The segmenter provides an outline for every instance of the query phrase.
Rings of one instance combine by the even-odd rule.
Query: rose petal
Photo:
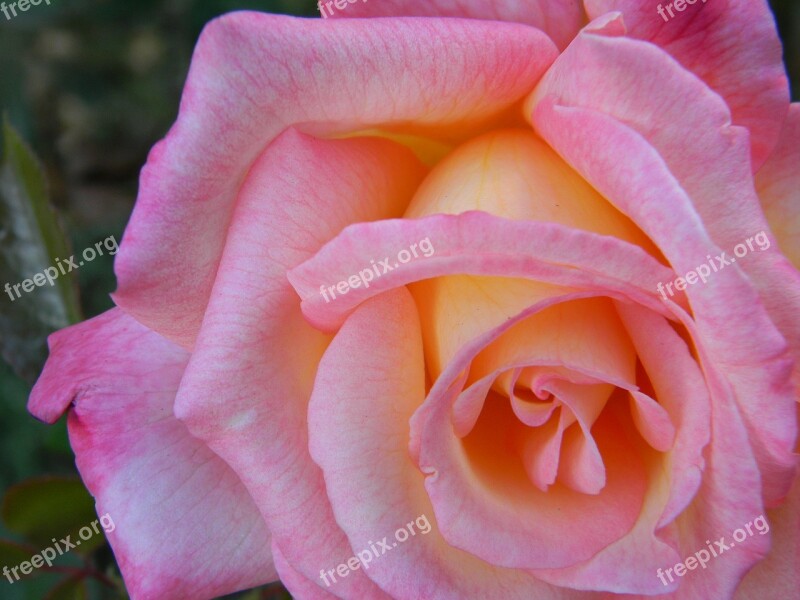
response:
[[[660,400],[677,426],[677,438],[670,456],[671,480],[668,490],[670,499],[659,521],[660,528],[675,518],[675,526],[662,530],[662,537],[671,534],[679,541],[681,561],[706,546],[706,540],[717,540],[722,536],[730,537],[733,531],[759,515],[763,507],[759,488],[760,476],[750,441],[729,388],[720,386],[719,377],[710,369],[701,375],[683,342],[664,320],[638,307],[617,305]],[[706,569],[698,569],[677,580],[681,584],[674,596],[681,600],[730,597],[739,579],[767,550],[769,543],[756,539],[728,554],[711,560]],[[705,463],[698,453],[708,438],[707,385],[710,389],[710,442],[705,451]],[[677,563],[668,561],[659,566],[666,570]],[[702,479],[694,477],[695,468],[703,469]],[[697,479],[701,484],[694,494]]]
[[[575,169],[580,159],[584,166],[576,169],[600,192],[647,233],[681,275],[710,260],[722,249],[731,255],[740,243],[746,252],[735,264],[752,279],[771,318],[789,343],[800,365],[800,275],[779,251],[753,246],[754,237],[762,232],[771,238],[752,180],[747,131],[730,125],[730,111],[720,97],[655,45],[620,36],[623,27],[619,15],[607,15],[589,25],[554,64],[527,102],[536,129]],[[593,163],[606,162],[606,173],[590,172],[580,155],[602,154]],[[648,184],[647,194],[633,194],[624,189],[628,178]],[[686,236],[696,242],[708,236],[716,246],[691,250],[682,237]],[[628,142],[622,143],[620,134],[613,135],[621,144],[611,149],[608,144],[612,129],[625,129]],[[684,265],[676,263],[675,248],[692,253]],[[653,223],[668,231],[669,242],[651,228]],[[600,115],[611,117],[604,126],[599,124]],[[661,217],[668,212],[670,224]],[[776,109],[770,115],[786,114]],[[565,120],[571,120],[568,135]],[[800,383],[800,366],[795,376]],[[746,89],[754,89],[748,80]]]
[[[763,479],[764,495],[773,504],[787,493],[795,473],[795,461],[791,454],[797,433],[795,399],[791,381],[793,362],[781,332],[799,327],[796,313],[781,311],[780,321],[792,320],[793,325],[777,329],[751,282],[741,271],[738,262],[713,272],[706,283],[699,282],[686,288],[699,333],[695,339],[706,361],[712,361],[733,388],[753,442]],[[704,262],[706,256],[719,254],[719,250],[709,238],[688,197],[669,171],[660,156],[634,131],[608,116],[589,109],[560,107],[545,99],[538,105],[536,121],[559,152],[601,192],[634,220],[652,239],[679,273],[686,273]],[[789,304],[800,302],[800,293],[793,297],[798,273],[781,257],[786,264],[783,281],[775,282],[773,302],[779,296]]]
[[[668,451],[674,443],[676,432],[667,412],[661,405],[647,395],[637,391],[631,391],[629,404],[634,422],[642,435],[654,449],[664,452]]]
[[[800,137],[800,104],[796,103],[791,105],[779,142],[769,159],[756,175],[756,185],[766,216],[782,250],[798,269],[800,269],[800,168],[800,145],[797,141]]]
[[[464,273],[520,277],[586,289],[614,291],[627,295],[663,314],[669,314],[671,304],[656,300],[655,287],[659,280],[668,279],[672,272],[639,248],[616,239],[547,223],[511,221],[475,211],[459,215],[441,215],[412,220],[399,220],[353,225],[344,230],[312,258],[289,272],[288,277],[302,299],[303,313],[315,326],[327,331],[334,331],[360,302],[385,290],[431,277]],[[325,302],[319,291],[319,281],[343,279],[371,266],[370,259],[390,258],[413,243],[428,238],[434,250],[429,257],[420,257],[396,268],[389,264],[390,272],[381,272],[367,288],[353,289],[333,301]]]
[[[458,390],[466,376],[461,375],[480,350],[486,347],[504,331],[509,329],[532,313],[541,310],[542,306],[532,306],[496,329],[465,345],[436,382],[424,405],[416,411],[412,420],[412,444],[415,437],[420,437],[419,431],[430,427],[430,421],[447,403],[453,389]],[[685,427],[686,440],[690,440],[688,453],[683,442],[676,443],[675,450],[684,452],[683,458],[702,461],[700,454],[703,444],[702,428],[698,429],[698,423],[703,423],[702,410],[697,410],[685,424],[682,412],[675,413],[675,421]],[[632,589],[624,586],[638,585],[638,589],[660,590],[660,584],[642,575],[645,571],[639,568],[628,571],[618,577],[613,576],[619,569],[610,570],[605,566],[598,570],[603,574],[601,586],[617,586],[623,589]],[[699,484],[699,470],[675,468],[673,484],[680,502],[689,503]],[[674,390],[678,397],[678,406],[687,398],[694,398],[702,389],[702,376],[683,345],[684,361],[688,360],[695,369],[694,379],[691,373],[681,373],[687,376],[678,380],[681,387]],[[662,562],[665,556],[674,557],[667,546],[655,544],[652,551],[641,551],[648,547],[636,543],[637,552],[633,556],[642,566],[653,565]],[[559,580],[562,585],[595,589],[591,569],[578,577],[572,576],[572,570],[562,568],[552,572],[537,570],[537,574],[542,573],[550,577],[560,573],[567,575]],[[629,535],[642,536],[642,531],[647,532],[648,521],[640,519]],[[645,498],[645,510],[651,512],[665,503],[654,504],[652,491]],[[503,441],[490,441],[486,445],[486,451],[491,454],[504,446]],[[646,445],[629,452],[625,456],[646,456]],[[454,497],[461,498],[470,494],[471,489],[459,491]],[[654,520],[661,514],[658,510],[649,525],[652,533]],[[667,391],[673,394],[673,383],[669,380]],[[708,439],[707,411],[704,430]],[[698,381],[701,385],[699,391],[691,386]],[[695,448],[698,459],[693,459],[691,448]],[[675,367],[682,365],[681,360],[673,360]],[[446,476],[449,472],[446,467],[439,472]],[[691,321],[687,321],[686,326],[691,330]],[[506,489],[501,485],[496,485],[495,489]],[[703,407],[701,399],[698,408]],[[626,548],[621,542],[619,548]],[[631,421],[630,430],[634,427]],[[687,462],[682,462],[684,468]]]
[[[286,279],[286,271],[311,256],[318,247],[352,221],[366,221],[400,214],[425,171],[408,151],[393,142],[375,139],[320,140],[290,130],[280,136],[252,168],[231,223],[221,267],[202,328],[176,402],[176,412],[193,434],[204,440],[237,471],[259,507],[281,551],[294,570],[321,587],[319,569],[338,565],[353,554],[343,533],[334,522],[321,474],[308,453],[306,409],[318,362],[330,339],[311,328],[303,319],[296,296]],[[337,585],[337,592],[360,598],[386,597],[359,571]],[[264,189],[269,189],[274,202],[263,202]],[[325,283],[338,281],[325,276]]]
[[[379,0],[371,2],[363,0],[340,10],[331,10],[330,2],[321,2],[327,9],[321,16],[337,18],[414,16],[433,17],[460,17],[490,21],[507,21],[523,23],[540,29],[549,35],[562,50],[577,33],[585,18],[580,0],[533,0],[522,3],[517,0],[494,0],[490,3],[480,0],[426,0],[422,2],[415,0]]]
[[[488,600],[570,600],[587,596],[541,583],[522,571],[497,568],[451,546],[440,535],[424,485],[424,476],[408,457],[409,418],[425,393],[421,338],[413,300],[405,290],[396,290],[365,302],[349,318],[331,344],[321,362],[309,411],[312,453],[325,472],[326,487],[338,521],[346,531],[352,547],[359,552],[416,519],[425,516],[433,529],[427,534],[419,533],[370,562],[367,574],[397,600],[465,598],[484,598]],[[476,522],[476,537],[487,535]]]
[[[435,509],[439,529],[450,544],[474,554],[495,565],[519,568],[561,568],[589,558],[630,531],[642,504],[646,484],[643,467],[628,441],[613,433],[616,428],[604,415],[596,428],[595,438],[606,464],[606,485],[598,495],[585,495],[556,484],[544,493],[529,483],[516,452],[508,448],[509,427],[516,423],[507,402],[487,402],[475,428],[463,442],[456,437],[449,422],[449,396],[442,400],[432,403],[422,432],[419,465],[428,475],[425,485]]]
[[[276,568],[283,586],[291,593],[292,597],[298,600],[334,600],[338,597],[327,592],[301,574],[295,571],[283,555],[274,539],[272,542],[272,554],[274,558]]]
[[[748,573],[737,590],[734,600],[759,600],[765,598],[791,598],[800,588],[800,478],[798,478],[786,500],[780,507],[767,511],[766,516],[772,543],[769,554]],[[762,520],[751,528],[757,536],[765,535],[766,528]]]
[[[777,142],[789,100],[789,90],[782,59],[782,48],[768,3],[745,0],[705,1],[683,5],[686,9],[666,21],[658,14],[656,4],[637,0],[583,0],[590,20],[612,11],[620,11],[629,35],[660,46],[683,66],[702,80],[726,101],[732,112],[734,124],[746,127],[750,130],[753,161],[756,168],[763,163]],[[715,164],[715,172],[720,170],[718,164],[707,155],[702,164]],[[692,144],[686,143],[686,150],[693,151]],[[657,6],[673,4],[668,0]],[[671,126],[682,124],[674,121]]]
[[[256,159],[279,133],[293,124],[319,135],[335,135],[373,127],[403,125],[406,133],[437,131],[457,138],[503,113],[529,91],[557,54],[554,45],[543,33],[524,25],[463,20],[398,18],[389,20],[351,20],[331,23],[248,12],[235,12],[208,23],[197,45],[177,121],[166,138],[153,149],[141,177],[139,197],[115,264],[120,287],[114,296],[116,303],[149,327],[187,347],[192,346],[204,314],[240,189]],[[443,69],[441,48],[455,48]],[[276,202],[267,187],[262,194],[264,203]],[[318,189],[309,191],[309,202],[318,199]]]
[[[51,356],[31,396],[29,407],[35,415],[52,423],[69,404],[69,437],[77,458],[77,465],[86,486],[97,499],[98,514],[108,513],[117,527],[107,535],[131,596],[141,600],[184,597],[209,599],[278,579],[270,553],[270,534],[247,491],[232,470],[173,416],[173,400],[188,357],[186,352],[140,325],[116,308],[100,316],[57,333],[50,337]]]

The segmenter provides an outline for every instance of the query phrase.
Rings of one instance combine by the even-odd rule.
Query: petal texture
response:
[[[654,45],[620,36],[624,28],[620,16],[607,15],[586,27],[548,72],[529,101],[534,127],[573,168],[578,150],[600,154],[596,160],[613,164],[614,173],[625,172],[640,180],[650,179],[651,207],[643,206],[643,197],[633,199],[631,208],[620,205],[622,194],[613,195],[609,188],[590,176],[585,168],[577,170],[651,237],[680,275],[719,254],[708,249],[695,255],[691,265],[677,265],[668,245],[649,228],[647,218],[660,206],[685,228],[700,218],[705,232],[718,247],[731,255],[739,244],[749,243],[753,251],[744,246],[745,258],[736,264],[753,280],[772,318],[792,348],[795,359],[800,361],[800,321],[795,317],[800,310],[800,274],[776,248],[754,248],[753,241],[758,234],[772,237],[753,185],[746,130],[730,125],[730,111],[720,97]],[[587,145],[587,137],[566,136],[561,115],[551,115],[550,105],[592,111],[612,118],[642,137],[642,141],[629,136],[628,150],[607,148],[607,132],[591,131],[600,127],[587,118],[581,124],[596,141]],[[645,143],[653,148],[646,152],[658,155],[674,181],[657,186],[655,173],[665,170],[663,166],[642,166],[643,151],[632,149]],[[673,244],[679,243],[678,227],[671,227],[669,235]],[[666,189],[668,185],[689,198],[679,200]],[[800,367],[795,378],[800,382]]]
[[[530,91],[557,54],[556,48],[545,34],[524,25],[463,20],[426,20],[407,18],[384,20],[349,20],[333,23],[237,11],[207,24],[195,51],[178,119],[166,138],[153,149],[141,176],[139,197],[115,263],[119,287],[114,297],[117,304],[149,327],[186,347],[192,346],[204,314],[240,190],[255,160],[278,134],[292,124],[318,135],[335,135],[371,128],[403,125],[404,132],[427,131],[455,137],[467,135],[472,127],[498,117]],[[262,203],[277,201],[265,188]],[[444,60],[443,49],[453,49]]]
[[[411,220],[406,219],[351,225],[312,258],[288,272],[288,278],[303,300],[303,312],[310,322],[326,331],[334,331],[360,302],[385,290],[431,277],[464,273],[524,278],[593,290],[602,289],[627,294],[660,313],[669,314],[666,304],[656,299],[655,286],[660,278],[669,278],[671,271],[638,247],[611,237],[570,229],[557,224],[509,220],[474,211],[458,215],[440,215]],[[321,281],[344,279],[372,266],[372,260],[382,264],[376,267],[378,274],[368,288],[360,287],[330,301],[324,300],[319,287]],[[413,242],[429,239],[434,251],[428,257],[420,256],[404,265],[394,262],[400,251],[409,248]]]
[[[697,0],[683,3],[684,9],[670,18],[666,10],[661,17],[657,7],[674,4],[669,0],[658,3],[638,0],[583,0],[591,20],[611,11],[619,11],[623,18],[628,35],[660,46],[684,67],[696,75],[725,100],[731,110],[733,123],[749,128],[752,159],[756,168],[764,162],[776,144],[789,101],[789,90],[782,59],[782,48],[768,3],[764,0]]]
[[[756,175],[756,185],[766,216],[782,250],[792,262],[796,268],[800,268],[800,104],[795,103],[791,107],[783,128],[781,137],[777,146],[767,162]]]
[[[322,473],[312,461],[308,449],[307,408],[318,362],[331,339],[306,324],[295,293],[285,277],[288,270],[312,256],[317,248],[336,235],[346,224],[401,215],[425,171],[411,153],[395,143],[377,139],[321,140],[288,129],[256,162],[241,192],[208,310],[177,399],[177,413],[190,429],[236,470],[255,500],[288,564],[300,575],[327,590],[320,578],[320,569],[338,565],[353,555],[346,538],[335,522],[324,489]],[[386,596],[359,570],[338,584],[334,594],[355,598],[382,598]],[[323,280],[326,284],[338,282],[329,272]],[[273,201],[264,203],[264,192],[268,189]]]
[[[559,48],[563,49],[571,40],[580,28],[585,18],[580,0],[495,0],[488,2],[477,0],[428,0],[421,2],[414,0],[375,0],[371,2],[367,0],[352,0],[343,11],[327,6],[323,16],[336,18],[413,16],[436,17],[459,17],[491,21],[507,21],[523,23],[537,28],[547,33]]]
[[[800,294],[794,295],[794,284],[798,274],[774,248],[770,251],[750,253],[739,262],[731,262],[704,282],[686,288],[700,336],[695,339],[706,359],[717,368],[733,388],[753,442],[762,472],[765,496],[771,504],[780,500],[788,491],[794,476],[795,462],[792,453],[797,433],[795,400],[791,379],[794,362],[782,333],[796,331],[800,324],[789,307],[800,300]],[[656,152],[640,135],[608,116],[593,110],[556,106],[544,100],[537,108],[537,123],[560,153],[599,190],[644,230],[669,260],[677,273],[687,273],[722,252],[713,243],[685,193]],[[773,294],[760,297],[751,281],[739,267],[748,259],[773,254],[772,265],[784,264],[771,273]],[[772,313],[766,310],[765,304],[773,308]],[[626,168],[618,168],[622,159]],[[771,317],[780,323],[780,330]]]
[[[50,338],[51,356],[31,396],[30,410],[38,417],[51,422],[69,405],[69,434],[82,478],[97,501],[98,514],[109,513],[117,528],[107,535],[132,598],[136,600],[160,600],[164,598],[210,599],[277,579],[270,552],[270,535],[258,510],[234,472],[202,442],[193,437],[173,415],[173,401],[188,358],[187,352],[148,330],[116,308],[100,316],[57,333]]]
[[[352,314],[333,341],[322,360],[309,409],[312,453],[325,472],[326,487],[338,521],[346,532],[353,548],[359,552],[387,535],[391,549],[373,560],[365,572],[393,597],[400,600],[440,600],[460,598],[563,600],[597,598],[597,595],[552,587],[521,571],[494,567],[448,544],[440,535],[424,485],[424,477],[408,455],[409,418],[425,394],[421,339],[415,305],[407,291],[399,289],[367,301]],[[396,531],[422,516],[427,517],[432,529],[426,534],[419,533],[392,547]],[[475,535],[483,535],[477,523]]]

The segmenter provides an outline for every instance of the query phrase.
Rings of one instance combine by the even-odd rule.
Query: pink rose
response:
[[[113,514],[117,527],[111,542],[133,600],[208,599],[279,578],[297,599],[581,599],[623,594],[691,599],[795,597],[800,585],[800,496],[796,451],[800,340],[800,206],[798,202],[800,107],[791,105],[772,16],[761,0],[673,1],[665,22],[653,2],[634,0],[373,1],[334,5],[336,19],[306,20],[240,11],[208,24],[196,49],[176,125],[153,150],[141,177],[141,192],[115,264],[119,283],[113,311],[51,336],[51,357],[31,397],[30,412],[51,423],[66,411],[79,469],[101,512]]]

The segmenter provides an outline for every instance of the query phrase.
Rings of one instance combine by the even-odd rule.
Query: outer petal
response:
[[[790,598],[800,590],[800,478],[798,478],[784,504],[767,512],[770,533],[772,540],[772,546],[769,555],[751,571],[747,575],[738,589],[734,600],[759,600],[765,598]],[[762,531],[758,531],[758,535],[764,535],[762,526]]]
[[[273,539],[272,548],[272,552],[277,570],[280,576],[281,582],[291,594],[294,599],[301,600],[335,600],[337,597],[325,591],[302,575],[293,569],[280,550]]]
[[[363,0],[354,4],[348,4],[346,9],[333,11],[333,18],[414,16],[437,17],[461,17],[485,20],[518,22],[531,25],[547,33],[559,48],[563,49],[577,33],[585,18],[580,0],[495,0],[488,2],[481,0],[426,0],[422,3],[418,0]],[[330,15],[327,11],[322,16]]]
[[[769,159],[756,175],[756,186],[767,218],[778,240],[780,247],[798,269],[800,269],[800,104],[796,103],[791,105],[778,145]]]
[[[98,513],[109,513],[117,527],[108,537],[133,600],[160,600],[164,598],[210,599],[277,579],[270,554],[270,534],[247,491],[232,470],[204,444],[189,434],[185,426],[172,416],[173,399],[188,358],[187,352],[148,330],[116,308],[96,318],[53,334],[50,339],[51,357],[33,391],[29,407],[35,416],[53,423],[69,405],[69,436],[77,457],[77,466],[90,492],[97,498]]]
[[[519,570],[496,568],[448,544],[438,531],[431,505],[424,488],[424,477],[408,455],[409,418],[425,395],[421,338],[414,302],[406,290],[394,290],[364,303],[346,322],[323,357],[309,408],[312,455],[325,471],[326,486],[338,520],[356,551],[369,548],[369,544],[387,535],[390,541],[397,529],[424,515],[432,525],[430,533],[415,535],[374,560],[366,573],[396,599],[448,600],[458,598],[541,600],[595,598],[594,594],[550,587]],[[474,523],[476,535],[481,535],[481,523]]]
[[[287,562],[303,577],[324,587],[318,572],[347,560],[353,554],[346,538],[336,524],[324,491],[322,474],[309,455],[306,410],[318,362],[330,340],[304,322],[296,295],[286,279],[286,271],[305,260],[349,223],[400,215],[425,171],[409,151],[389,141],[373,139],[320,140],[290,130],[280,136],[253,167],[234,214],[220,271],[195,349],[181,385],[176,412],[194,434],[203,439],[236,470],[252,494]],[[385,597],[360,570],[339,584],[335,593],[358,599]],[[263,202],[264,190],[269,190],[274,202]],[[319,165],[312,171],[306,165]]]
[[[639,0],[583,0],[591,20],[611,11],[621,11],[630,36],[657,44],[724,98],[731,110],[734,124],[750,129],[753,162],[756,169],[764,162],[776,144],[789,101],[789,90],[782,59],[782,48],[767,0],[698,0],[685,6],[684,12],[674,12],[675,17],[664,21],[657,11],[657,6],[673,4],[668,1],[658,3]]]
[[[471,127],[497,117],[529,92],[555,57],[557,49],[543,33],[524,25],[438,19],[349,20],[333,23],[241,12],[215,20],[207,26],[196,48],[178,120],[165,140],[154,148],[141,177],[141,191],[115,265],[120,286],[114,298],[120,306],[149,327],[187,347],[192,346],[210,294],[239,190],[256,158],[281,131],[292,124],[319,135],[332,135],[370,128],[403,125],[405,132],[433,132],[458,137],[469,133]],[[264,203],[276,202],[266,187],[261,197]]]
[[[535,129],[574,167],[579,148],[597,155],[596,163],[608,158],[613,171],[601,176],[607,179],[624,172],[638,179],[649,179],[650,206],[645,205],[646,194],[631,198],[630,206],[621,206],[623,196],[590,176],[585,167],[577,169],[653,239],[680,275],[708,260],[709,249],[698,253],[685,268],[678,266],[668,244],[654,234],[647,219],[661,207],[685,227],[695,223],[699,214],[704,230],[719,249],[732,253],[736,245],[764,231],[769,238],[770,232],[753,185],[746,130],[730,125],[730,113],[725,103],[702,82],[653,45],[620,36],[623,26],[620,18],[609,15],[589,25],[555,63],[530,99]],[[775,248],[768,252],[752,251],[737,264],[754,282],[772,318],[793,349],[795,359],[800,359],[800,275]],[[646,146],[640,139],[632,140],[629,149],[607,150],[606,133],[589,131],[596,141],[587,145],[588,136],[567,136],[561,114],[550,116],[549,105],[558,107],[583,108],[611,117],[646,140],[649,155],[656,151],[664,166],[642,166],[643,151],[632,149],[634,145]],[[666,167],[671,183],[654,184]],[[674,226],[668,234],[673,245],[681,245]],[[689,198],[679,200],[667,189],[667,184]],[[584,119],[579,126],[598,130],[592,119]],[[800,383],[800,367],[795,377]]]

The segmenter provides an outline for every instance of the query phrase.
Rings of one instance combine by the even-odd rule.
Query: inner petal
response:
[[[471,210],[479,210],[513,219],[550,222],[616,237],[657,253],[645,235],[626,217],[597,192],[530,129],[506,129],[489,132],[464,143],[436,165],[420,186],[405,214],[406,218],[416,218],[437,213],[457,214]]]

